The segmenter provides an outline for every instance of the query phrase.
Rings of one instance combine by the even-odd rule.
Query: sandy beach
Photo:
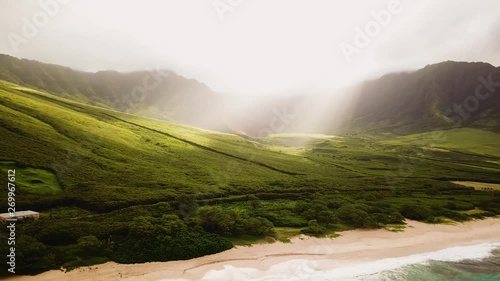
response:
[[[6,279],[13,281],[60,281],[67,280],[76,281],[91,280],[95,281],[132,280],[145,281],[174,279],[197,280],[203,279],[209,271],[220,270],[229,265],[238,268],[253,268],[257,270],[266,270],[275,265],[292,260],[307,260],[315,262],[317,266],[326,265],[330,268],[389,258],[402,257],[420,253],[432,252],[452,247],[474,245],[485,243],[500,242],[500,219],[488,219],[450,225],[435,225],[422,223],[414,221],[407,221],[407,226],[403,232],[393,232],[382,229],[376,230],[357,230],[340,232],[341,236],[337,238],[316,238],[300,236],[293,239],[291,243],[260,244],[249,247],[237,247],[221,253],[185,261],[159,262],[127,265],[110,262],[94,266],[81,268],[65,273],[57,270],[46,272],[36,276],[16,276]]]

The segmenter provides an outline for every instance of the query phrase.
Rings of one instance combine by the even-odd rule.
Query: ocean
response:
[[[500,281],[500,245],[490,245],[486,244],[478,246],[462,247],[463,250],[469,251],[476,257],[466,257],[467,253],[456,258],[452,256],[444,257],[441,261],[439,258],[428,260],[425,262],[407,265],[397,269],[388,271],[383,271],[371,277],[359,278],[359,280],[406,281],[448,281]],[[441,253],[447,254],[446,250]],[[479,251],[474,253],[477,249]]]
[[[278,264],[265,271],[249,268],[239,268],[228,265],[220,270],[209,270],[201,280],[206,281],[309,281],[449,281],[500,281],[500,242],[477,245],[454,247],[434,252],[417,254],[404,257],[383,259],[375,261],[365,262],[352,265],[346,264],[345,261],[335,267],[335,261],[329,261],[298,259]],[[162,281],[170,281],[170,279],[162,279]],[[327,265],[332,266],[330,270]]]

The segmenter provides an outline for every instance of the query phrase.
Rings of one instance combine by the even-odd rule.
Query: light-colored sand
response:
[[[81,268],[65,273],[58,271],[51,271],[35,276],[17,276],[6,279],[12,281],[78,281],[89,280],[96,281],[131,280],[144,281],[181,278],[191,280],[199,280],[209,270],[221,270],[226,265],[264,270],[279,263],[295,259],[303,259],[323,261],[330,260],[335,261],[336,266],[395,257],[401,257],[419,253],[431,252],[451,247],[471,245],[494,242],[500,242],[500,220],[491,218],[462,224],[448,225],[433,225],[410,221],[405,231],[396,233],[385,230],[357,230],[342,232],[341,237],[333,239],[323,238],[300,237],[292,239],[292,243],[261,244],[250,247],[239,247],[217,254],[198,258],[186,261],[160,262],[128,265],[117,264],[112,262],[96,266]]]

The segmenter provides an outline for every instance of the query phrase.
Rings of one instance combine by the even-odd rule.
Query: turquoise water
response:
[[[409,265],[397,270],[390,271],[381,273],[380,275],[372,280],[391,281],[449,281],[500,281],[500,249],[496,249],[491,252],[491,256],[482,259],[464,260],[454,262],[436,261],[430,261],[424,264],[419,264]]]

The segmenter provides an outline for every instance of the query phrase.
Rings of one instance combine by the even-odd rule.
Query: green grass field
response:
[[[80,103],[6,82],[0,82],[0,170],[5,176],[8,169],[16,168],[16,205],[19,210],[33,210],[41,212],[40,220],[20,223],[18,231],[21,255],[37,257],[25,262],[23,273],[32,273],[67,265],[73,266],[108,260],[127,263],[183,259],[214,253],[230,248],[232,244],[244,245],[277,240],[286,241],[300,233],[335,236],[335,232],[358,227],[400,229],[403,217],[431,222],[442,218],[465,220],[500,214],[499,191],[489,192],[451,183],[457,181],[500,183],[499,134],[478,129],[462,128],[400,137],[388,134],[330,136],[299,134],[279,134],[260,139],[250,139],[121,113]],[[7,210],[6,192],[2,192],[0,208]]]
[[[455,151],[465,153],[476,154],[486,156],[493,156],[500,157],[500,134],[498,133],[472,128],[458,128],[445,131],[437,131],[411,135],[400,137],[394,140],[386,141],[385,143],[401,145],[399,144],[406,144],[435,149],[440,149],[443,151]]]
[[[25,167],[18,167],[15,162],[5,161],[0,161],[0,166],[2,171],[10,169],[15,169],[16,175],[16,184],[20,192],[24,193],[45,194],[53,194],[63,192],[56,176],[53,172],[47,170]]]

